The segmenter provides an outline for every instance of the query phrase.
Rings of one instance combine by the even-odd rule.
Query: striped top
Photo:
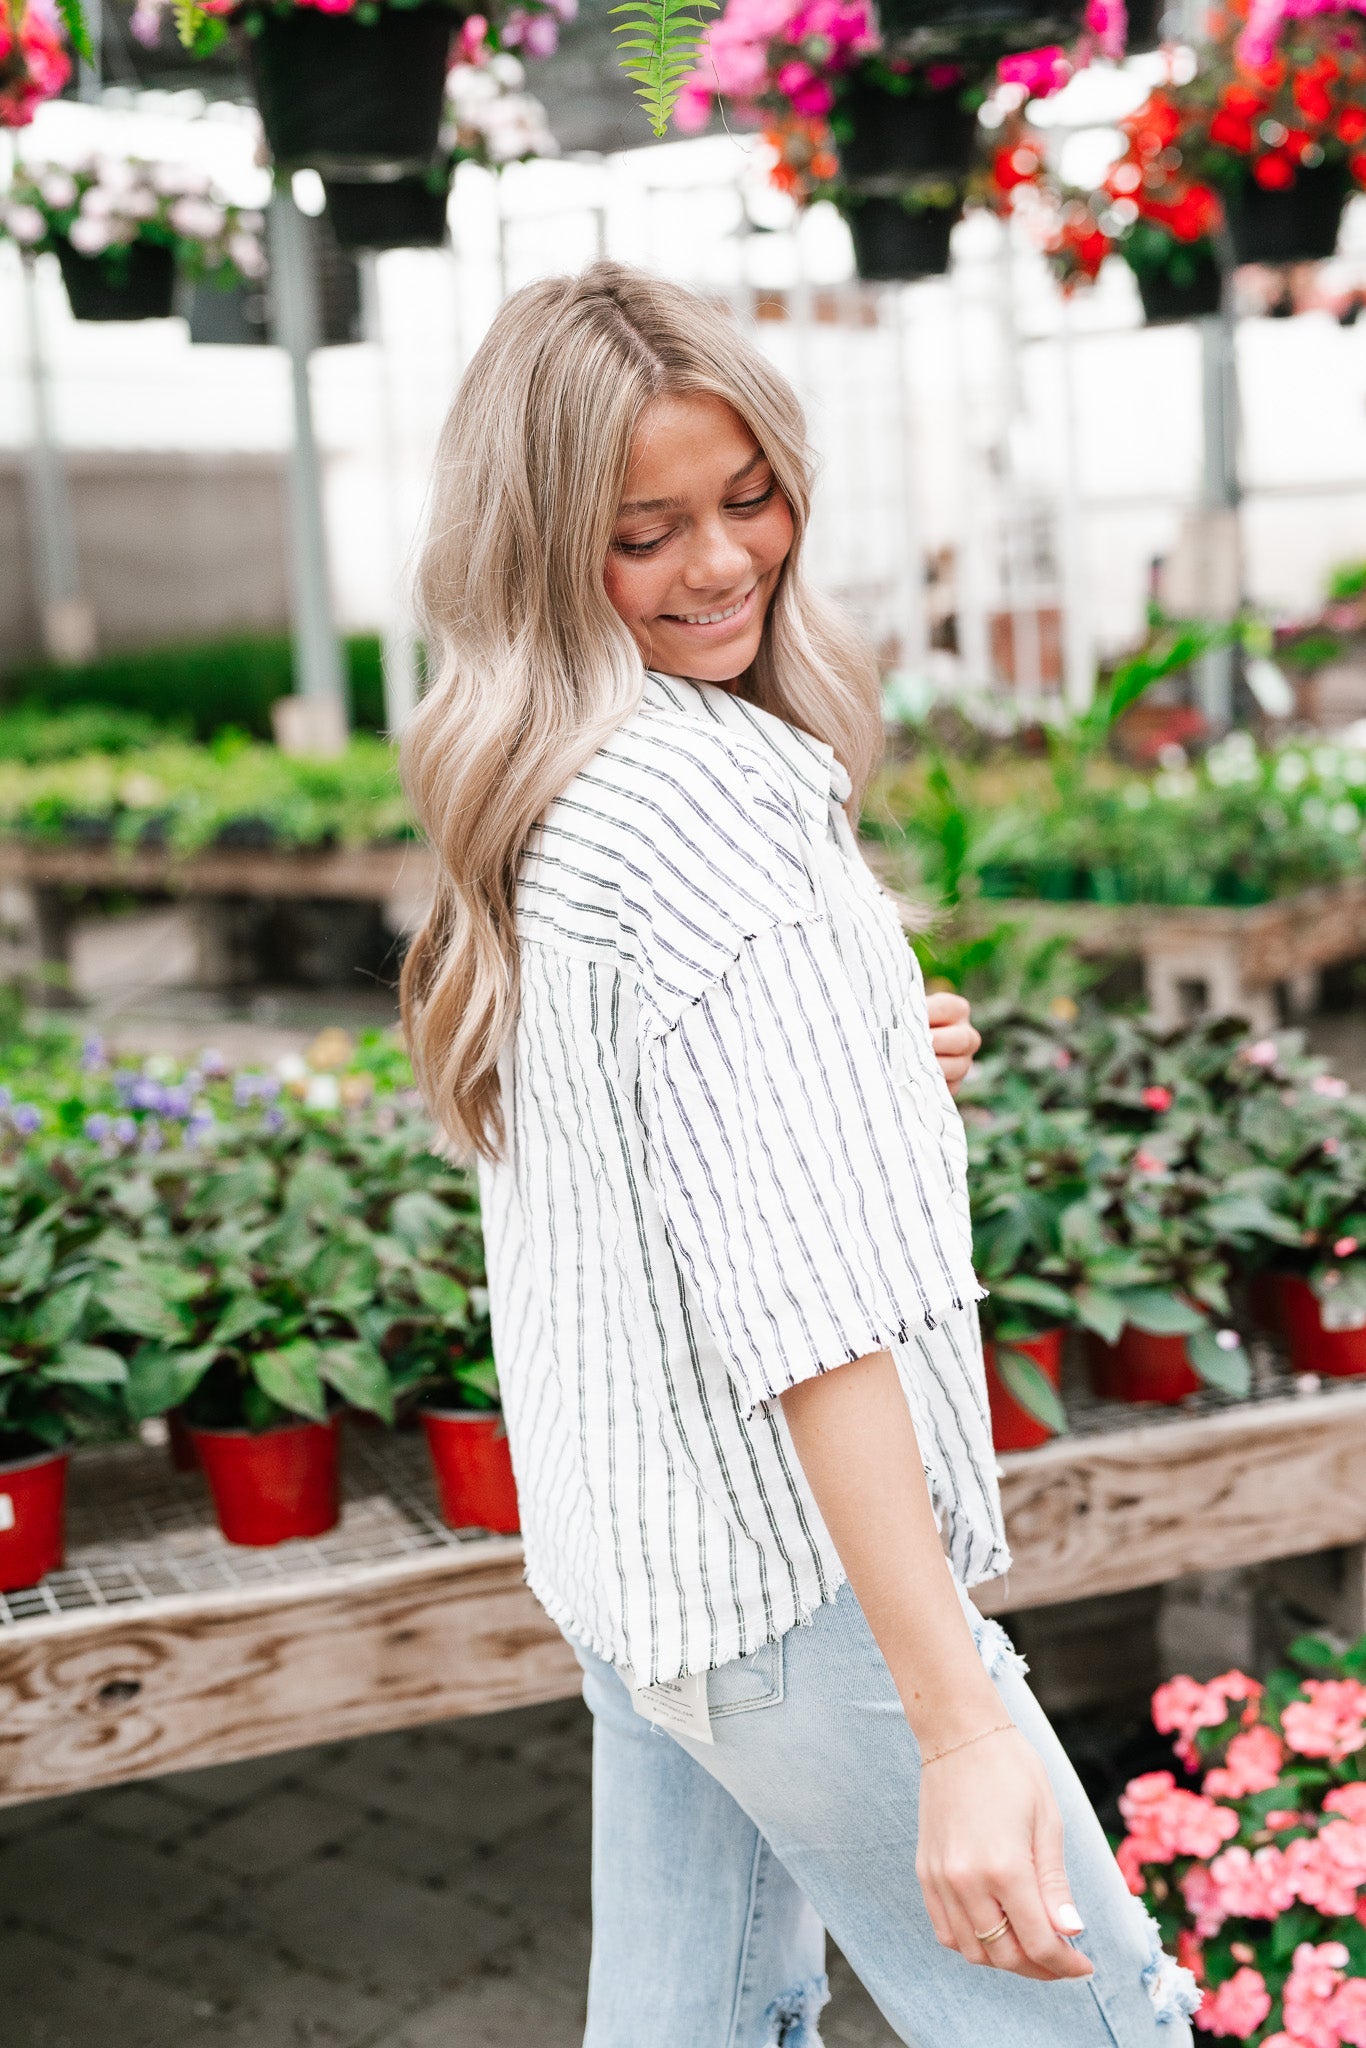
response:
[[[640,706],[574,779],[529,837],[519,871],[520,1020],[499,1067],[509,1141],[502,1161],[479,1166],[495,1350],[521,1504],[528,1582],[557,1624],[644,1684],[716,1667],[783,1633],[836,1593],[843,1576],[775,1397],[790,1386],[885,1346],[896,1357],[953,1567],[967,1585],[1007,1570],[975,1304],[962,1125],[932,1053],[921,977],[892,905],[864,863],[842,807],[850,781],[828,746],[719,687],[649,674]]]

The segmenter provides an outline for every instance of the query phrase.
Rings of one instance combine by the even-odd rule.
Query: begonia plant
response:
[[[98,260],[115,276],[133,244],[143,242],[170,250],[182,274],[219,284],[262,277],[266,267],[261,213],[234,205],[216,191],[208,177],[192,166],[113,157],[106,153],[71,164],[19,162],[0,208],[0,233],[34,254],[66,243],[81,256]]]
[[[69,81],[72,69],[71,57],[63,39],[60,17],[50,0],[0,0],[0,127],[17,128],[30,124],[39,106],[57,95]]]

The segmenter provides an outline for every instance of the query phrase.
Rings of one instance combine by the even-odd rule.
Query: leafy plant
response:
[[[700,16],[715,11],[720,0],[627,0],[608,9],[611,15],[625,17],[613,25],[621,67],[634,84],[656,137],[662,137],[681,91],[695,65],[705,26]]]

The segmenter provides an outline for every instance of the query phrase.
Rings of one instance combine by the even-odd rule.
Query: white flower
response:
[[[227,253],[232,263],[245,278],[258,279],[265,275],[266,263],[264,251],[259,239],[251,234],[239,232],[228,237]]]
[[[207,242],[222,233],[226,220],[225,209],[210,199],[189,195],[173,200],[168,215],[170,223],[177,233],[193,240]]]
[[[308,1074],[307,1063],[299,1053],[290,1053],[280,1056],[275,1065],[276,1074],[282,1082],[288,1082],[305,1079]]]
[[[488,70],[500,86],[512,90],[520,88],[525,83],[525,70],[520,60],[509,53],[499,53],[490,60]]]
[[[107,220],[116,211],[116,196],[102,185],[95,185],[88,188],[82,196],[79,210],[82,217],[91,220]]]
[[[110,247],[117,237],[105,221],[82,214],[73,221],[68,232],[68,238],[73,248],[82,255],[93,256],[101,254]]]
[[[47,223],[39,209],[28,204],[16,203],[8,208],[5,215],[6,226],[13,239],[22,246],[31,246],[42,239],[46,231]]]
[[[65,169],[53,168],[45,172],[38,182],[38,188],[45,203],[57,210],[64,210],[75,205],[78,195],[78,188],[75,180]]]
[[[159,210],[158,196],[149,188],[144,186],[135,189],[122,197],[120,203],[120,211],[126,216],[140,220],[146,220],[154,217]]]
[[[338,1077],[332,1074],[313,1075],[308,1081],[304,1098],[305,1106],[312,1109],[329,1110],[336,1109],[340,1104],[340,1085]]]

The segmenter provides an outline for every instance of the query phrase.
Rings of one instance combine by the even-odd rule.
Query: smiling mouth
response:
[[[729,606],[695,614],[664,614],[669,623],[690,626],[710,626],[732,620],[745,610],[757,586],[753,586],[741,598]]]

